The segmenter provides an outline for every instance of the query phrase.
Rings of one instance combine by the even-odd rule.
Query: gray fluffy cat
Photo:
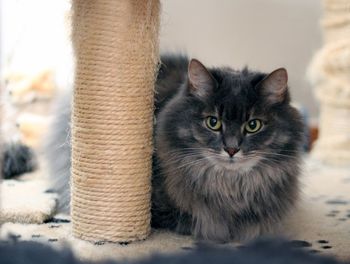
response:
[[[246,240],[271,231],[292,207],[298,196],[298,182],[301,151],[304,130],[300,115],[290,104],[287,82],[287,73],[285,69],[279,69],[267,74],[246,70],[238,71],[227,68],[208,69],[195,59],[190,61],[184,56],[163,56],[156,84],[155,116],[156,120],[154,137],[155,147],[153,163],[152,226],[156,228],[167,228],[183,234],[192,234],[195,238],[220,242],[235,240]],[[69,210],[70,147],[68,142],[70,113],[70,101],[67,96],[60,106],[58,124],[53,128],[48,147],[48,153],[54,185],[61,195],[60,201],[61,209]]]

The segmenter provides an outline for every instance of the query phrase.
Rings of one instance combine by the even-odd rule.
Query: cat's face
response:
[[[188,78],[188,83],[183,92],[168,105],[163,116],[167,120],[159,132],[163,134],[162,138],[170,151],[162,155],[164,159],[174,160],[185,165],[219,166],[225,169],[246,172],[258,165],[262,166],[267,165],[272,166],[285,158],[293,158],[297,152],[300,145],[302,127],[298,113],[289,104],[289,97],[287,89],[287,72],[283,69],[279,69],[268,75],[246,71],[236,73],[230,69],[216,69],[209,71],[198,61],[192,60],[189,65]]]

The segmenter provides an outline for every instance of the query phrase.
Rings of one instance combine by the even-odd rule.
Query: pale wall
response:
[[[321,0],[162,0],[163,5],[161,39],[161,50],[180,51],[187,52],[190,56],[198,58],[208,65],[230,65],[234,67],[241,67],[247,65],[252,68],[267,71],[271,71],[279,67],[286,67],[289,72],[291,90],[294,100],[300,102],[308,108],[313,116],[317,116],[317,104],[314,100],[310,86],[306,79],[306,68],[313,54],[322,44],[319,23],[321,12]]]

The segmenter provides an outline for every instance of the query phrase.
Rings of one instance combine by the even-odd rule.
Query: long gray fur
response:
[[[155,150],[153,159],[152,226],[156,228],[168,228],[183,234],[191,234],[200,239],[222,242],[233,240],[246,240],[273,231],[280,221],[293,206],[298,197],[299,188],[298,179],[300,171],[301,150],[304,132],[301,118],[297,111],[290,106],[289,92],[283,93],[283,100],[277,104],[271,104],[259,86],[267,75],[262,73],[247,70],[235,71],[229,68],[218,68],[208,70],[216,85],[200,95],[197,90],[193,91],[187,74],[189,61],[185,56],[162,56],[162,63],[156,85],[155,136]],[[57,109],[58,117],[53,127],[47,149],[54,189],[58,190],[60,197],[60,209],[69,212],[70,143],[69,145],[70,96],[66,96]],[[251,114],[267,121],[265,127],[255,135],[245,135],[240,128]],[[219,114],[225,125],[221,132],[214,132],[205,127],[202,120],[207,114]],[[223,148],[229,144],[236,144],[241,151],[233,161],[224,155]]]
[[[67,92],[64,96],[58,98],[57,103],[55,106],[53,119],[45,145],[45,154],[48,161],[50,181],[52,186],[51,188],[59,194],[59,202],[58,211],[64,213],[69,213],[70,207],[70,180],[71,158],[71,143],[70,139],[71,135],[70,125],[71,115],[71,93]]]

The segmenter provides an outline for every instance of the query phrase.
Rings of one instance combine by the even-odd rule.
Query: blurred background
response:
[[[279,67],[286,67],[289,73],[290,86],[294,102],[301,106],[310,118],[310,123],[317,126],[318,108],[306,76],[307,67],[313,55],[322,43],[319,21],[321,14],[321,0],[216,0],[162,0],[162,13],[160,43],[162,52],[182,52],[198,59],[208,66],[230,66],[237,69],[247,66],[253,69],[269,72]],[[73,72],[73,59],[70,41],[70,0],[29,0],[0,0],[1,19],[0,40],[0,71],[5,115],[3,128],[5,135],[13,140],[21,140],[33,147],[39,147],[41,138],[49,120],[53,118],[50,114],[51,102],[63,91],[72,88]]]

